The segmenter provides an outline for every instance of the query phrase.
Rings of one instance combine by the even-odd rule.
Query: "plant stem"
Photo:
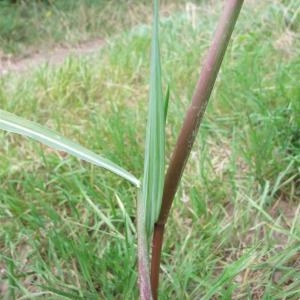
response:
[[[232,33],[241,8],[244,0],[227,0],[212,42],[205,60],[193,95],[191,104],[186,114],[184,122],[171,158],[168,170],[166,175],[161,209],[159,217],[154,229],[152,248],[151,275],[151,282],[153,299],[156,300],[158,295],[159,273],[160,260],[163,238],[164,229],[175,194],[192,147],[194,142],[201,122],[219,70],[228,44]]]
[[[159,42],[159,0],[153,0],[153,19],[152,40],[149,102],[149,107],[147,127],[145,147],[145,153],[144,172],[142,190],[138,200],[137,219],[138,249],[138,266],[139,280],[140,298],[143,300],[152,300],[152,292],[150,278],[150,267],[149,248],[154,224],[160,211],[164,183],[165,163],[165,120],[164,103],[162,94],[161,75],[160,53]]]
[[[149,264],[148,245],[145,223],[144,203],[138,198],[137,205],[137,226],[138,248],[138,282],[141,300],[153,300],[152,296],[150,280]]]
[[[163,224],[157,224],[157,222],[154,226],[154,229],[152,243],[152,250],[151,271],[151,287],[152,291],[153,299],[157,299],[158,297],[159,274],[161,256],[161,252],[163,240],[164,230],[165,225]]]

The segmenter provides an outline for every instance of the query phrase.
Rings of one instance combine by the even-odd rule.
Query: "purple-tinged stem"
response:
[[[194,142],[216,79],[228,44],[244,0],[227,0],[212,42],[205,60],[193,95],[191,104],[186,114],[184,122],[171,158],[165,180],[162,205],[159,218],[155,225],[152,246],[151,277],[151,282],[153,299],[157,300],[159,277],[159,272],[160,260],[163,238],[164,228],[184,169]]]

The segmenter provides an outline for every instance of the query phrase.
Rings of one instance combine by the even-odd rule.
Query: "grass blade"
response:
[[[206,300],[212,299],[213,295],[215,295],[221,287],[225,285],[226,283],[231,282],[233,278],[248,267],[257,256],[256,249],[251,249],[243,255],[237,260],[231,264],[226,266],[224,270],[217,280],[212,285],[205,296],[201,299]]]
[[[146,137],[145,152],[144,172],[142,192],[142,198],[144,203],[145,213],[145,221],[147,236],[149,237],[153,229],[154,224],[158,217],[160,211],[164,180],[165,154],[165,114],[164,99],[162,91],[161,74],[160,54],[158,32],[159,23],[158,8],[158,1],[154,0],[154,17],[152,42],[151,69],[149,103],[149,110]]]
[[[151,290],[149,264],[149,241],[155,223],[159,215],[161,204],[164,180],[165,122],[165,104],[162,93],[161,74],[160,55],[158,33],[159,20],[158,11],[158,0],[154,0],[153,28],[151,58],[150,90],[149,99],[148,117],[145,148],[144,175],[141,195],[139,195],[137,209],[138,254],[139,278],[139,282],[140,296],[142,300],[149,300],[153,299]]]
[[[170,88],[168,85],[165,98],[164,107],[164,116],[165,122],[166,124],[168,109],[169,104],[170,92]]]
[[[91,163],[98,166],[106,169],[120,176],[129,181],[136,186],[139,186],[139,180],[127,171],[110,161],[98,155],[84,147],[68,139],[57,133],[38,124],[2,110],[0,110],[0,129],[15,133],[31,138],[57,150],[63,151],[76,157],[80,159]]]

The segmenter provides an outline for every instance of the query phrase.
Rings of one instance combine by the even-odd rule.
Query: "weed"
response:
[[[299,299],[299,167],[300,155],[298,139],[299,125],[299,38],[294,38],[288,53],[277,47],[278,38],[286,32],[285,11],[293,7],[281,1],[266,1],[253,4],[248,1],[242,11],[238,26],[228,50],[217,84],[176,197],[166,232],[164,250],[162,254],[160,299],[198,299],[210,292],[212,286],[217,287],[213,297],[239,299]],[[136,284],[135,203],[135,191],[130,185],[83,162],[79,164],[70,157],[10,134],[1,132],[0,137],[1,142],[0,177],[0,292],[4,299],[22,298],[75,299],[130,299],[139,297]],[[143,162],[143,143],[145,128],[150,29],[146,24],[108,39],[108,43],[94,58],[70,58],[58,67],[42,66],[28,74],[9,74],[0,79],[0,106],[4,109],[52,128],[123,166],[134,174],[142,174]],[[190,98],[197,75],[195,67],[199,62],[199,52],[207,49],[215,18],[221,10],[204,3],[197,6],[197,20],[195,30],[183,10],[162,20],[161,41],[162,63],[164,82],[172,82],[167,128],[167,152],[171,149],[180,124],[180,118]],[[247,253],[253,254],[248,261],[242,258]],[[299,1],[291,1],[294,7],[299,7]]]

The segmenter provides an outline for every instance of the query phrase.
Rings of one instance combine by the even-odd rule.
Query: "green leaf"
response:
[[[208,300],[219,291],[219,289],[227,283],[232,281],[233,278],[249,266],[258,255],[256,252],[256,248],[254,248],[249,250],[244,254],[237,260],[230,264],[226,266],[221,274],[215,282],[211,284],[211,286],[206,295],[201,298],[201,299],[206,300]]]
[[[147,126],[145,149],[145,153],[144,172],[142,192],[142,198],[145,216],[145,224],[148,238],[152,233],[154,224],[158,218],[161,206],[164,179],[165,161],[165,113],[164,100],[162,90],[160,55],[158,29],[159,25],[158,6],[158,0],[154,1],[154,15],[152,43],[151,68],[149,103],[148,121]]]
[[[139,186],[139,180],[127,171],[110,161],[98,155],[84,147],[78,144],[73,142],[59,134],[38,124],[2,110],[0,110],[0,129],[15,133],[31,138],[44,144],[52,148],[62,151],[66,152],[78,158],[91,163],[95,165],[106,169],[120,176],[129,181],[136,186]]]
[[[164,102],[164,116],[165,122],[166,124],[168,109],[169,104],[170,92],[170,88],[168,84],[167,89]]]

